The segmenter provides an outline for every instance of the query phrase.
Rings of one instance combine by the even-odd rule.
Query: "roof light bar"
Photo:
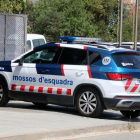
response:
[[[102,38],[93,38],[81,37],[77,37],[65,36],[61,36],[60,39],[61,40],[65,42],[69,42],[67,41],[74,42],[72,41],[79,42],[102,42]]]

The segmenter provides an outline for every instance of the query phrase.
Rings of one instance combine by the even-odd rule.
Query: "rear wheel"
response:
[[[94,89],[94,88],[88,87],[90,88],[85,88],[81,90],[77,96],[76,101],[76,106],[78,110],[79,113],[84,116],[95,117],[97,117],[101,115],[103,111],[103,105],[100,95],[97,90]]]
[[[131,118],[129,117],[134,118],[135,118],[140,116],[140,110],[120,110],[121,113],[126,117]]]
[[[0,106],[5,106],[8,102],[9,101],[8,92],[6,86],[6,84],[2,81],[0,79]]]
[[[37,103],[33,102],[34,105],[41,107],[46,106],[48,104],[42,103]]]

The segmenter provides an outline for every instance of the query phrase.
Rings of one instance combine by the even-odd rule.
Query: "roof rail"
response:
[[[105,44],[101,45],[101,44],[96,47],[109,50],[111,49],[115,49],[117,47],[110,45],[103,45]]]
[[[93,46],[97,48],[109,50],[111,49],[115,49],[116,47],[114,45],[108,44],[110,45],[103,43],[93,43],[95,44],[87,43],[80,43],[81,44],[86,45]],[[79,44],[79,43],[78,43],[78,44]]]

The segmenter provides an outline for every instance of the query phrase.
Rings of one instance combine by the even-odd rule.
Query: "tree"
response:
[[[0,3],[0,12],[12,13],[17,14],[20,10],[22,14],[27,14],[28,16],[28,32],[35,33],[39,33],[45,35],[48,41],[55,41],[59,40],[59,36],[62,35],[70,35],[79,36],[96,37],[101,38],[104,40],[102,41],[111,42],[116,42],[118,37],[118,16],[119,10],[118,12],[119,1],[117,0],[40,0],[36,2],[33,4],[31,1],[27,0],[1,0]],[[129,15],[129,11],[128,10],[127,5],[124,4],[123,27],[123,35],[122,37],[123,41],[132,41],[132,31],[133,33],[132,19]],[[138,39],[140,38],[138,34]]]
[[[1,0],[0,3],[0,13],[13,13],[13,6],[11,1],[9,0]]]
[[[118,29],[119,31],[119,25],[118,20],[119,8],[121,7],[118,7],[120,3],[119,2],[118,0],[84,0],[85,4],[85,9],[87,9],[87,11],[93,14],[95,18],[94,19],[93,23],[97,25],[98,25],[99,30],[99,34],[98,35],[104,40],[102,41],[111,42],[116,42],[119,34]],[[130,15],[129,14],[129,9],[127,4],[124,4],[123,13],[123,22],[122,39],[124,41],[128,41],[132,40],[132,19]]]
[[[133,31],[133,22],[132,18],[128,17],[130,18],[125,18],[123,19],[122,32],[122,41],[125,42],[134,42],[132,41]]]
[[[1,0],[0,3],[0,12],[3,13],[7,13],[18,14],[20,10],[21,11],[23,12],[24,11],[26,7],[25,8],[26,4],[26,0]]]
[[[99,36],[104,39],[102,40],[105,41],[111,41],[112,39],[112,33],[114,29],[115,28],[111,28],[117,23],[115,22],[117,18],[118,11],[117,7],[118,9],[117,3],[118,5],[118,0],[83,0],[85,3],[85,10],[86,8],[87,12],[89,12],[94,15],[95,19],[94,17],[93,23],[97,25],[98,25],[99,32]]]
[[[54,7],[58,10],[57,11],[64,14],[65,18],[64,22],[66,23],[63,29],[61,29],[61,35],[67,35],[84,36],[93,37],[97,37],[98,33],[97,26],[94,24],[92,24],[92,19],[93,21],[94,17],[91,13],[87,13],[86,9],[85,8],[85,2],[84,4],[83,0],[75,0],[77,1],[69,0],[56,0],[58,1],[52,0],[48,0],[48,4],[50,8],[53,7]]]
[[[28,25],[30,25],[32,32],[36,33],[40,33],[45,35],[47,39],[51,41],[55,41],[59,40],[59,36],[62,35],[70,35],[81,36],[96,37],[98,36],[98,32],[97,27],[96,25],[92,23],[92,21],[94,18],[94,17],[91,13],[87,13],[83,0],[75,0],[77,1],[69,0],[47,0],[47,2],[44,0],[45,1],[38,0],[40,1],[36,2],[34,6],[29,2],[28,1],[27,6],[26,13],[28,14],[28,18],[29,20]],[[27,9],[31,9],[32,10],[27,10]]]
[[[37,18],[39,18],[40,15],[44,13],[47,9],[47,4],[46,0],[40,0],[34,3],[36,4],[33,4],[33,2],[28,0],[26,3],[26,9],[24,10],[24,14],[27,14],[28,16],[28,25],[30,29],[31,27],[31,32],[33,33],[37,33],[36,30],[37,32],[36,27],[36,23],[35,25]]]
[[[64,27],[65,23],[61,22],[64,21],[64,17],[63,13],[60,13],[58,12],[54,9],[50,9],[46,11],[39,16],[36,20],[35,27],[36,25],[35,32],[37,33],[44,34],[46,38],[47,42],[54,41],[58,41],[61,33],[61,31]]]

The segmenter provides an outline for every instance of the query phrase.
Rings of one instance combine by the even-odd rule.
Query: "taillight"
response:
[[[60,47],[60,44],[57,44],[58,47]]]
[[[127,54],[136,54],[136,52],[127,52]]]
[[[124,74],[112,73],[105,73],[108,79],[110,80],[114,80],[121,81],[129,79],[133,76],[131,75]]]

